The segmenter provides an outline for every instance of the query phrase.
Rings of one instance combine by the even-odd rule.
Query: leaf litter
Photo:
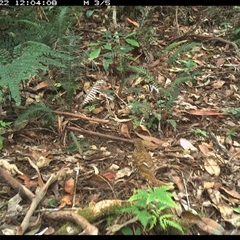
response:
[[[58,117],[58,125],[43,134],[36,129],[38,121],[32,120],[20,128],[8,130],[0,164],[0,180],[4,183],[0,194],[5,197],[0,200],[0,207],[7,203],[7,208],[2,207],[0,227],[2,234],[25,234],[30,231],[29,226],[37,224],[35,233],[44,234],[50,229],[50,234],[55,234],[61,226],[60,222],[71,220],[89,234],[98,234],[97,221],[101,212],[115,205],[120,205],[133,194],[134,189],[145,188],[149,184],[137,176],[132,157],[133,150],[132,139],[137,136],[142,139],[145,147],[151,154],[155,166],[156,178],[174,184],[178,204],[185,209],[178,214],[187,221],[191,228],[195,223],[198,227],[198,234],[222,235],[240,233],[236,229],[240,227],[240,215],[232,210],[240,205],[240,185],[239,162],[240,143],[238,138],[240,127],[239,112],[233,112],[239,102],[238,70],[239,60],[235,53],[225,46],[228,44],[221,41],[214,44],[204,35],[206,29],[199,28],[202,32],[199,37],[187,33],[192,29],[188,26],[179,26],[186,34],[186,39],[176,39],[176,26],[167,23],[167,18],[164,27],[154,26],[161,37],[166,32],[181,45],[193,39],[201,42],[201,46],[196,46],[186,54],[181,54],[174,68],[169,64],[170,52],[161,55],[161,59],[166,59],[163,64],[158,62],[148,68],[155,80],[165,89],[173,86],[178,74],[189,70],[189,64],[194,64],[191,69],[195,82],[186,81],[177,86],[179,92],[171,111],[165,109],[154,130],[146,124],[151,121],[151,113],[157,113],[162,106],[153,104],[155,97],[141,76],[128,81],[133,87],[140,89],[141,94],[135,95],[124,85],[124,94],[119,94],[119,81],[113,66],[111,75],[92,71],[79,79],[83,86],[69,115],[59,107],[56,113]],[[27,94],[26,105],[50,93],[46,91],[51,84],[38,78],[33,89],[36,94]],[[89,207],[96,218],[88,221],[74,212]],[[81,151],[70,146],[73,141],[67,135],[71,129],[67,126],[79,128],[79,132],[73,132]],[[128,103],[135,99],[139,101],[146,100],[150,105],[134,106],[139,110],[135,113]],[[103,7],[94,15],[107,21],[108,12]],[[98,47],[92,59],[99,67],[101,63],[101,53]],[[102,233],[109,233],[109,229],[119,231],[124,224],[116,222],[114,226],[102,230]],[[93,17],[92,22],[87,19],[85,28],[89,29],[88,23],[103,32],[102,25],[95,22]],[[31,217],[41,214],[41,210],[45,211],[43,216],[50,220],[47,224]],[[111,90],[116,93],[113,98],[101,93],[102,87],[98,83],[104,83],[104,91]],[[87,33],[81,49],[87,49],[90,38]],[[126,22],[134,27],[139,27],[139,23],[127,17]],[[170,118],[178,124],[175,130],[164,117]],[[91,111],[82,105],[91,106],[92,101],[98,105]],[[153,43],[153,52],[159,52],[162,48]],[[193,16],[198,13],[198,7],[192,6]],[[141,65],[145,64],[144,59],[135,58]],[[125,218],[125,223],[136,222]],[[12,221],[15,226],[5,224]],[[163,45],[170,45],[166,39]],[[96,32],[96,40],[101,40]],[[104,139],[101,134],[109,135]],[[198,76],[196,70],[202,70]]]

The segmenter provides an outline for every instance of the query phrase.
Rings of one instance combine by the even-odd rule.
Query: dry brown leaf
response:
[[[22,180],[23,180],[25,186],[29,188],[32,187],[37,187],[38,185],[37,181],[31,180],[30,177],[29,177],[26,175],[19,175],[18,178]]]
[[[177,186],[180,192],[185,192],[184,186],[180,177],[178,176],[177,175],[175,172],[171,171],[170,176],[170,177]]]
[[[201,218],[197,215],[191,213],[187,211],[183,211],[182,215],[181,216],[187,221],[191,224],[196,224],[199,228],[208,233],[216,235],[223,235],[224,230],[225,231],[223,227],[219,224],[213,220],[208,218]]]
[[[110,183],[107,179],[102,176],[98,174],[94,174],[89,178],[87,179],[88,183],[93,186],[96,187],[100,188],[101,189],[109,189],[111,185],[110,184]]]
[[[40,82],[39,84],[36,84],[38,85],[34,87],[33,90],[34,91],[38,91],[38,90],[46,88],[52,85],[49,81],[44,81]]]
[[[232,218],[233,213],[233,209],[228,205],[222,201],[220,202],[216,205],[216,206],[220,212],[223,219],[228,220]]]
[[[226,221],[231,223],[234,227],[239,228],[240,226],[240,214],[233,213],[230,219],[223,219]]]
[[[234,198],[240,199],[240,194],[234,190],[227,190],[226,188],[222,187],[219,188],[224,191]]]
[[[204,185],[204,189],[208,189],[213,188],[215,183],[213,182],[204,182],[203,187]]]
[[[74,191],[75,182],[73,178],[69,178],[69,179],[65,181],[64,189],[65,191],[66,192],[72,195],[73,195]]]
[[[202,225],[200,226],[199,227],[206,232],[214,235],[223,235],[223,234],[225,231],[225,229],[219,224],[215,221],[209,218],[202,218],[202,220],[205,224],[205,226]],[[204,227],[201,227],[202,226]]]
[[[26,130],[25,132],[25,136],[26,134],[27,136],[35,139],[39,139],[40,137],[40,136],[36,134],[36,133],[32,131]]]
[[[59,209],[61,209],[67,205],[71,205],[72,203],[72,195],[71,195],[67,194],[69,195],[64,195],[61,200],[61,205],[60,203]]]
[[[181,217],[188,221],[190,224],[198,224],[202,222],[201,218],[199,216],[188,211],[183,210],[182,215],[181,213]]]
[[[125,177],[125,176],[129,177],[132,173],[133,172],[132,168],[126,167],[122,169],[121,169],[118,171],[117,172],[115,178],[115,179],[119,179]]]
[[[224,117],[225,114],[213,111],[201,110],[191,110],[187,112],[190,113],[188,114],[203,116],[215,116]]]
[[[213,148],[208,144],[203,142],[204,143],[199,144],[199,146],[198,146],[200,150],[203,154],[208,155],[206,154],[210,151],[208,150]]]
[[[222,87],[225,83],[225,81],[221,81],[219,80],[217,81],[212,84],[213,88],[217,89],[222,88]]]
[[[138,132],[143,132],[141,131],[146,132],[147,132],[149,136],[152,136],[150,132],[147,128],[147,127],[143,125],[140,125],[136,127],[135,130],[136,135]]]
[[[111,172],[106,172],[108,173],[104,173],[103,176],[105,178],[109,180],[115,178],[116,174],[117,173]]]
[[[126,22],[127,21],[136,27],[139,27],[139,24],[137,22],[130,20],[132,19],[126,18]]]
[[[89,90],[91,86],[91,83],[88,81],[85,81],[83,87],[84,92],[87,92],[88,88]]]
[[[213,175],[217,177],[220,175],[220,168],[216,161],[213,159],[209,157],[206,159],[205,159],[204,163],[204,167],[207,172],[211,175]]]
[[[162,140],[151,136],[146,136],[139,133],[135,132],[137,136],[149,142],[152,142],[158,145],[161,145],[165,143],[166,142]]]
[[[120,133],[127,138],[131,139],[129,138],[131,138],[128,130],[128,125],[123,123],[122,122],[120,129]]]
[[[223,64],[225,64],[223,63],[227,60],[224,58],[219,58],[216,63],[217,68],[218,67]]]
[[[92,111],[92,113],[96,115],[102,112],[104,109],[103,107],[97,107],[99,108],[94,108]]]
[[[213,203],[217,206],[222,200],[222,199],[221,195],[219,191],[214,189],[208,188],[207,191],[209,195],[209,196]]]

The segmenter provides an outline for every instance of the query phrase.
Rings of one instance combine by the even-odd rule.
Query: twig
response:
[[[84,218],[78,214],[74,212],[70,211],[61,211],[59,212],[44,212],[44,216],[48,218],[55,219],[53,220],[60,219],[66,219],[66,220],[74,222],[81,227],[86,235],[98,235],[98,228],[91,224]]]
[[[138,217],[135,217],[131,219],[122,224],[116,224],[107,228],[107,235],[108,235],[112,234],[111,235],[118,231],[125,226],[126,226],[131,223],[133,223],[137,221],[138,221]]]
[[[240,52],[236,43],[226,40],[220,37],[212,37],[206,41],[217,41],[231,45],[234,49],[238,57],[240,57]]]
[[[22,222],[20,226],[18,226],[16,231],[16,235],[23,235],[27,228],[28,228],[30,220],[31,217],[38,205],[45,195],[47,191],[47,190],[51,184],[57,180],[60,174],[61,176],[62,172],[63,171],[60,171],[56,174],[52,174],[46,183],[34,197],[30,207]]]
[[[73,200],[72,207],[73,209],[75,207],[76,193],[77,187],[77,183],[79,175],[79,171],[80,167],[79,168],[79,164],[77,161],[77,167],[75,168],[74,169],[76,173],[75,178],[75,182],[74,189],[73,198],[72,202]]]
[[[62,115],[70,117],[79,118],[84,120],[96,122],[103,123],[109,123],[109,120],[107,120],[96,118],[87,117],[87,116],[81,114],[77,114],[69,112],[64,112],[56,110],[51,111],[56,114]],[[12,106],[13,108],[22,110],[26,110],[26,107],[20,106]]]
[[[131,143],[133,143],[133,141],[132,140],[123,138],[110,135],[103,134],[101,133],[95,132],[88,130],[87,130],[80,128],[68,126],[65,128],[72,131],[75,131],[88,134],[91,135],[93,135],[109,139],[120,141]]]
[[[6,181],[11,187],[19,192],[20,196],[24,197],[32,201],[35,195],[28,189],[12,177],[6,170],[1,167],[0,168],[0,174]]]
[[[183,172],[181,172],[182,174],[184,187],[185,189],[185,193],[186,195],[188,208],[190,209],[190,203],[189,199],[188,194],[186,183]]]
[[[178,37],[180,34],[178,21],[178,6],[176,6],[175,16],[175,20],[177,29]]]
[[[71,113],[69,112],[64,112],[55,110],[52,112],[57,114],[66,116],[79,118],[90,121],[102,123],[109,123],[109,120],[107,120],[96,118],[87,117],[87,116],[80,114]]]

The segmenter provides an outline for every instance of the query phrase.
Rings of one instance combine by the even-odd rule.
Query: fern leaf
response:
[[[76,146],[79,153],[81,156],[83,153],[83,152],[82,148],[75,135],[71,130],[70,134],[73,141],[75,145]]]
[[[159,218],[159,223],[161,227],[165,230],[166,228],[170,226],[177,229],[181,232],[183,233],[182,227],[175,221],[174,220],[174,215],[170,214],[162,214],[164,215],[160,215]]]
[[[136,74],[135,78],[136,77],[140,77],[139,76],[144,78],[145,82],[150,84],[154,86],[157,89],[159,89],[159,87],[155,81],[154,77],[153,76],[148,69],[145,68],[140,66],[130,66],[130,70],[131,68]]]
[[[201,45],[200,43],[192,42],[190,43],[188,43],[183,45],[179,47],[169,59],[168,62],[170,63],[174,63],[172,62],[176,61],[177,56],[181,53],[189,51],[194,47],[196,46],[200,46]]]
[[[43,103],[41,102],[39,103],[35,103],[30,105],[24,112],[19,115],[15,123],[16,124],[25,120],[31,118],[41,117],[41,120],[46,122],[47,125],[53,125],[55,118],[50,108]]]
[[[0,66],[0,86],[3,87],[8,86],[11,95],[16,104],[20,106],[21,100],[19,86],[20,82],[24,80],[28,80],[31,75],[38,75],[40,70],[45,72],[49,69],[49,65],[53,65],[60,68],[65,68],[66,66],[60,61],[65,60],[70,60],[71,58],[64,54],[59,53],[55,51],[51,50],[51,48],[44,44],[32,41],[29,41],[15,47],[13,51],[13,59],[11,63],[5,64],[6,63],[5,59],[1,59]],[[5,55],[7,59],[7,54],[5,54]]]
[[[104,85],[107,83],[103,80],[98,80],[92,87],[87,94],[85,98],[82,103],[82,107],[83,106],[96,99],[96,97],[97,93],[100,93],[103,86]]]
[[[7,50],[3,49],[0,49],[0,63],[5,64],[6,64],[12,61],[12,58],[10,54]]]
[[[166,53],[180,45],[186,41],[184,39],[183,41],[175,42],[172,43],[166,47],[163,51],[163,53]]]

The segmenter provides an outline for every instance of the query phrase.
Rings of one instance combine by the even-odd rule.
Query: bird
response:
[[[137,168],[138,172],[141,177],[154,185],[169,185],[157,179],[156,178],[154,173],[155,172],[154,165],[154,164],[150,155],[145,148],[141,139],[139,138],[135,138],[133,139],[134,147],[133,156],[134,162]]]

